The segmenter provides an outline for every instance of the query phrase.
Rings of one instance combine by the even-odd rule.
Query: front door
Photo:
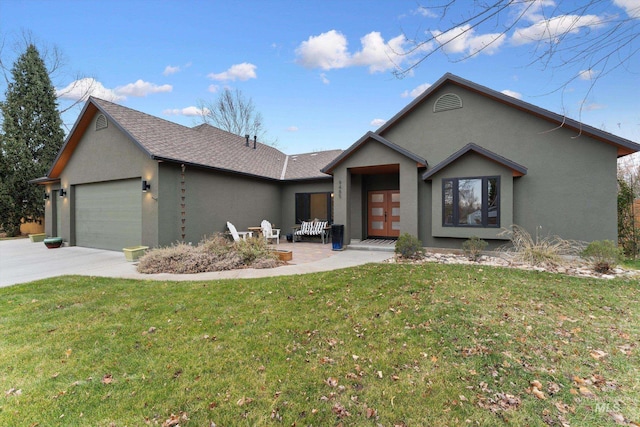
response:
[[[400,233],[400,194],[398,190],[388,190],[384,191],[370,191],[368,194],[368,217],[367,221],[368,227],[367,233],[369,237],[398,237]]]

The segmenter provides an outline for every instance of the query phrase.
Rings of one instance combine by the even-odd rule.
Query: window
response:
[[[499,177],[493,177],[443,179],[443,226],[466,227],[500,227],[499,192]]]
[[[333,193],[329,192],[324,192],[320,193],[295,193],[296,224],[308,220],[317,219],[329,221],[329,223],[333,223]]]

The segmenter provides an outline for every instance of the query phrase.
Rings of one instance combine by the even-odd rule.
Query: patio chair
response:
[[[235,226],[231,223],[227,221],[227,227],[233,238],[236,242],[240,241],[241,236],[243,240],[246,240],[247,235],[251,238],[253,233],[250,231],[238,232]]]
[[[279,241],[280,229],[274,229],[269,221],[265,220],[264,219],[261,223],[261,225],[262,233],[267,243],[269,239],[276,239],[276,244],[279,244]]]

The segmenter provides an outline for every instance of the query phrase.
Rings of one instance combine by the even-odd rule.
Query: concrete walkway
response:
[[[293,260],[287,265],[271,269],[247,269],[195,274],[141,274],[136,271],[136,265],[126,261],[122,252],[110,251],[79,247],[64,247],[56,249],[47,249],[43,242],[33,243],[28,239],[0,240],[0,287],[64,275],[75,275],[152,280],[194,281],[236,278],[256,278],[273,276],[302,274],[340,269],[388,259],[394,254],[389,252],[367,251],[356,250],[332,251],[330,244],[310,243],[280,244],[279,249],[293,249]]]

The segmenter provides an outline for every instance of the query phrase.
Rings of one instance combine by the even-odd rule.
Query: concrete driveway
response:
[[[122,252],[110,251],[79,247],[63,247],[55,249],[49,249],[41,242],[33,243],[28,239],[0,240],[0,287],[63,275],[116,276],[131,274],[136,274],[135,265],[126,261]]]
[[[33,243],[28,239],[0,240],[0,287],[64,275],[75,275],[155,280],[189,281],[240,278],[255,278],[273,276],[302,274],[327,271],[355,266],[373,262],[380,262],[392,257],[393,253],[388,252],[361,250],[348,250],[332,252],[329,245],[320,245],[320,243],[296,243],[292,245],[282,244],[278,247],[293,250],[293,263],[275,268],[267,269],[245,269],[193,274],[141,274],[136,271],[136,263],[126,262],[123,252],[77,247],[63,247],[55,249],[47,249],[43,242]]]

